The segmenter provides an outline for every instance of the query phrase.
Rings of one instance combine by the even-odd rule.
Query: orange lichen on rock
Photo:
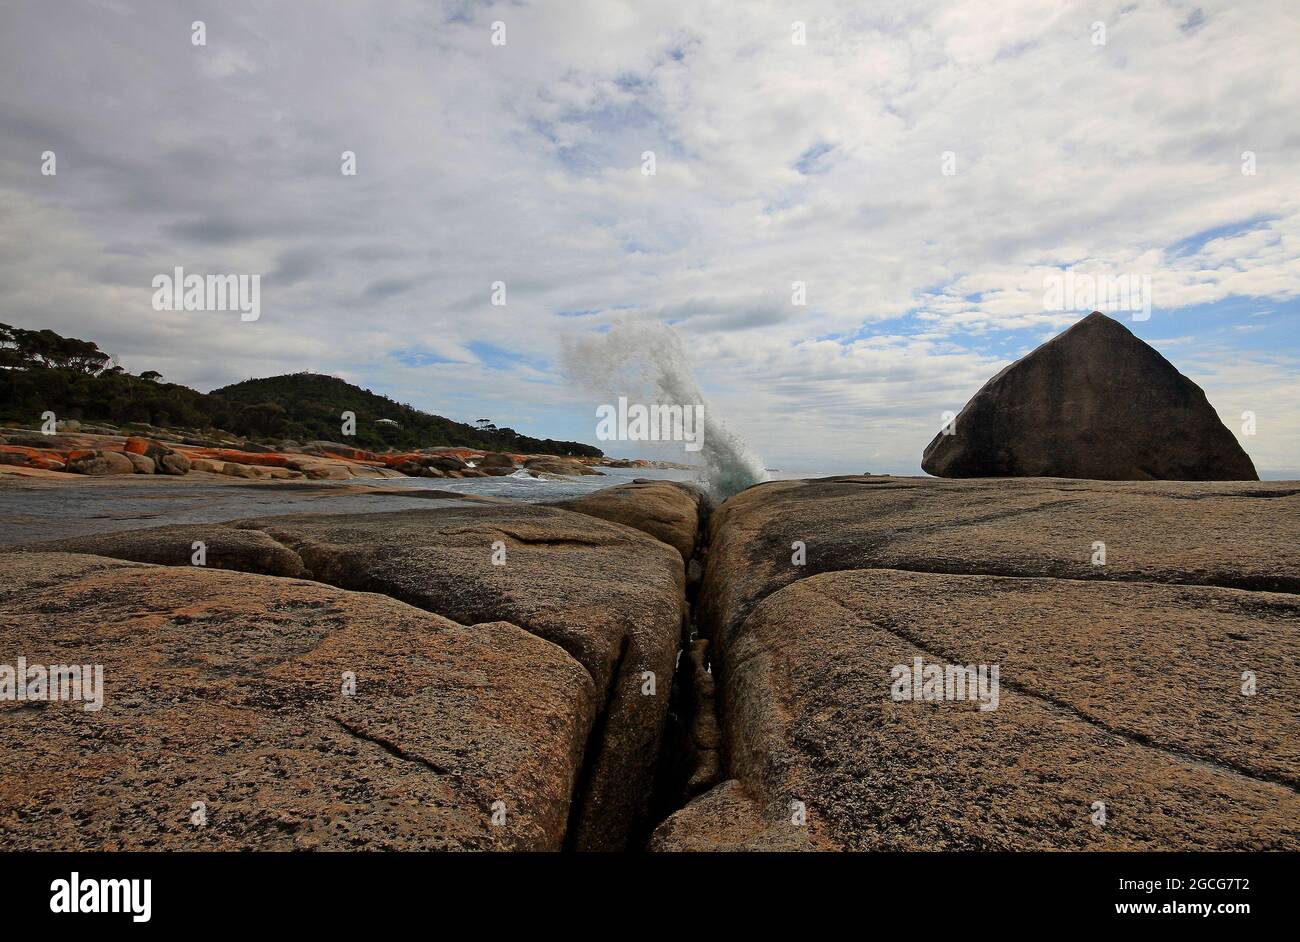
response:
[[[233,449],[227,449],[196,447],[186,447],[181,449],[188,457],[270,467],[290,467],[310,456],[280,453],[276,452],[262,453],[246,452]]]
[[[65,465],[62,454],[57,452],[14,445],[2,445],[0,449],[0,464],[55,471],[62,471]]]

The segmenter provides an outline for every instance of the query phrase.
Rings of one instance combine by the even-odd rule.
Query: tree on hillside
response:
[[[15,329],[8,325],[0,323],[0,368],[12,369],[21,367],[23,363],[23,356],[19,349],[18,341],[15,335]]]
[[[358,416],[355,442],[359,447],[412,449],[434,445],[460,445],[511,452],[601,456],[600,449],[580,443],[535,439],[496,425],[486,417],[471,425],[430,413],[331,376],[307,373],[252,379],[205,394],[173,383],[164,383],[162,375],[153,369],[134,376],[94,343],[61,336],[52,330],[29,330],[0,323],[0,421],[27,423],[47,409],[61,416],[85,421],[134,422],[199,430],[217,430],[268,439],[337,440],[341,413],[347,409]]]
[[[273,435],[278,427],[283,421],[288,413],[285,407],[275,402],[265,401],[247,407],[241,411],[240,418],[249,422],[251,426],[264,435]]]
[[[68,369],[96,376],[110,364],[110,357],[93,342],[64,337],[49,329],[34,331],[0,324],[0,365],[12,368],[39,368]]]

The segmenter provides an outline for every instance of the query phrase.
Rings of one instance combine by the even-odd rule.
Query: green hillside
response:
[[[205,394],[178,384],[168,383],[151,370],[137,376],[125,371],[92,342],[66,338],[50,330],[32,331],[0,324],[0,421],[34,427],[48,410],[59,418],[124,425],[136,423],[201,432],[223,431],[270,443],[287,439],[345,441],[369,450],[454,445],[518,452],[599,457],[602,450],[582,443],[533,438],[487,423],[470,425],[418,410],[331,376],[303,373],[249,380]],[[356,435],[345,440],[341,433],[343,411],[356,413]]]
[[[356,436],[351,440],[366,448],[410,448],[437,445],[470,445],[494,450],[597,457],[603,454],[598,448],[580,443],[531,438],[508,428],[471,425],[421,411],[330,376],[306,372],[259,379],[252,379],[213,391],[210,396],[229,402],[233,408],[242,407],[250,421],[278,429],[276,434],[300,440],[320,439],[339,440],[342,411],[356,413]],[[376,421],[388,419],[396,426]]]

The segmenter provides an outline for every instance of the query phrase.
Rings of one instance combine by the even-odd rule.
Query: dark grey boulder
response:
[[[1259,480],[1253,463],[1210,404],[1203,391],[1162,356],[1117,321],[1096,311],[994,376],[965,406],[952,425],[953,434],[938,433],[923,453],[922,469],[938,477],[1053,477],[1105,480]]]

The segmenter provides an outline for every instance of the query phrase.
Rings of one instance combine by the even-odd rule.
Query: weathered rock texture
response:
[[[578,460],[554,457],[540,457],[527,459],[524,463],[524,467],[538,474],[551,474],[563,476],[583,476],[600,475],[602,472],[597,471]]]
[[[504,620],[559,646],[589,672],[601,709],[592,729],[569,840],[571,847],[597,849],[619,848],[644,825],[685,615],[683,562],[678,551],[628,527],[549,507],[496,504],[379,514],[307,515],[246,520],[224,525],[185,525],[58,541],[31,548],[96,554],[189,567],[194,540],[207,544],[207,565],[313,579],[346,589],[380,593],[464,624]]]
[[[1120,323],[1096,311],[991,378],[956,417],[952,434],[938,433],[923,453],[922,469],[940,477],[1057,477],[1109,480],[1257,480],[1255,467],[1234,436],[1223,424],[1201,389]]]
[[[314,583],[192,568],[166,569],[76,554],[0,554],[0,663],[103,664],[104,706],[90,713],[77,702],[0,702],[0,843],[11,849],[72,850],[203,849],[559,849],[585,742],[599,704],[588,674],[558,647],[504,622],[463,626],[380,596],[342,591]],[[355,696],[343,695],[343,672],[356,674]],[[504,817],[493,824],[493,803],[504,802]],[[192,824],[196,809],[205,811],[206,825]]]
[[[580,513],[623,524],[646,533],[678,550],[684,560],[689,560],[694,551],[702,514],[705,509],[705,498],[700,490],[690,485],[667,481],[638,480],[629,484],[604,488],[584,496],[560,502],[557,506]]]
[[[648,849],[657,852],[777,851],[790,852],[816,850],[807,828],[790,826],[789,822],[771,815],[764,821],[762,803],[747,793],[741,783],[733,779],[722,783],[677,811],[661,824],[652,835]]]
[[[493,475],[503,475],[511,473],[515,468],[515,463],[511,455],[494,452],[486,452],[476,463],[476,467],[481,470]]]
[[[293,515],[81,537],[0,553],[0,663],[104,663],[106,707],[0,702],[0,748],[23,759],[0,773],[0,842],[17,847],[617,848],[640,845],[650,807],[672,809],[655,774],[689,597],[682,560],[706,558],[697,623],[710,640],[691,642],[683,659],[679,797],[695,796],[656,827],[648,846],[657,850],[958,849],[1300,849],[1300,485],[1295,484],[849,477],[757,485],[709,514],[708,540],[697,540],[698,496],[675,485],[636,484],[575,510],[531,505],[462,502],[402,513]],[[966,701],[894,701],[894,668],[928,664],[998,665],[998,709]],[[189,825],[193,801],[208,803],[207,828]],[[357,697],[341,696],[342,672],[357,673]],[[504,801],[505,827],[490,823],[494,801]],[[193,566],[196,540],[204,544],[206,568]]]
[[[979,480],[848,476],[810,481],[771,482],[748,489],[725,502],[711,517],[709,562],[702,602],[710,629],[727,638],[759,599],[794,581],[820,572],[868,568],[1199,584],[1300,593],[1300,486],[1295,482],[1220,483]],[[791,565],[794,541],[806,543],[806,566]],[[1095,543],[1105,543],[1105,565],[1094,565]]]
[[[120,474],[131,474],[135,472],[135,466],[123,453],[99,450],[86,453],[73,453],[66,464],[66,470],[73,473],[97,476]]]
[[[1300,525],[1300,490],[1293,484],[1112,483],[1067,481],[943,481],[870,477],[763,484],[730,499],[713,516],[702,603],[720,685],[727,782],[688,805],[661,826],[650,846],[663,849],[782,846],[784,832],[823,849],[1300,848]],[[918,658],[926,664],[999,665],[1001,702],[989,712],[970,702],[895,702],[891,671]],[[806,544],[806,566],[791,565],[796,540]],[[1257,693],[1242,693],[1247,671],[1256,677]],[[1098,827],[1096,801],[1106,804],[1106,824]]]

